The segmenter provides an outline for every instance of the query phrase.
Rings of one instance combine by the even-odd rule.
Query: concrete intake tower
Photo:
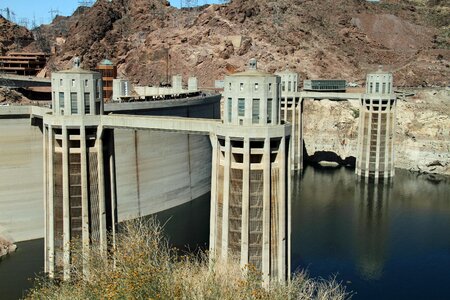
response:
[[[232,254],[237,256],[242,267],[251,264],[261,271],[265,282],[274,279],[285,280],[290,274],[290,195],[290,162],[289,155],[291,126],[281,124],[279,112],[280,90],[280,77],[257,70],[256,60],[251,60],[249,70],[226,77],[224,92],[224,120],[210,136],[213,148],[210,232],[210,254],[220,260],[227,261]]]
[[[90,245],[97,245],[102,251],[106,251],[108,246],[107,232],[114,232],[114,224],[116,223],[114,157],[114,143],[112,130],[102,129],[100,119],[103,112],[103,102],[101,77],[100,73],[83,70],[79,66],[79,60],[75,59],[74,67],[69,70],[52,73],[52,114],[45,114],[43,120],[45,224],[45,270],[52,277],[68,279],[70,275],[73,249],[82,249],[83,256],[87,257]],[[84,264],[83,269],[88,267]]]
[[[360,116],[356,164],[355,174],[368,178],[373,178],[377,181],[381,178],[389,178],[394,176],[394,140],[396,120],[396,97],[393,90],[393,78],[391,73],[380,71],[367,75],[366,86],[366,93],[362,95],[360,103]]]

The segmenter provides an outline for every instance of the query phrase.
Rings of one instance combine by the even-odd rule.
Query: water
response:
[[[0,299],[5,300],[22,298],[25,294],[26,290],[32,287],[34,278],[44,270],[44,240],[42,239],[35,240],[17,243],[18,248],[17,248],[16,252],[0,258]]]
[[[342,168],[335,170],[314,169],[310,167],[305,169],[303,175],[295,181],[292,208],[292,261],[293,267],[306,268],[311,276],[316,277],[328,278],[333,275],[355,293],[352,299],[450,299],[450,184],[446,182],[433,182],[406,171],[398,170],[392,183],[387,185],[358,183],[352,171]]]
[[[406,171],[396,170],[396,177],[389,185],[358,183],[352,169],[315,169],[308,166],[302,174],[294,178],[292,212],[292,268],[307,269],[311,277],[328,279],[332,275],[354,292],[353,299],[450,299],[450,183],[431,181]],[[207,248],[209,233],[209,201],[207,196],[157,215],[164,225],[172,244],[179,248]],[[0,299],[17,299],[31,283],[27,279],[43,269],[43,239],[19,244],[19,251],[0,262]]]

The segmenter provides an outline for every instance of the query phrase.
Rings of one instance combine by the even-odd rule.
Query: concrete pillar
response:
[[[226,262],[228,255],[228,247],[229,225],[229,204],[230,188],[231,154],[231,144],[230,137],[225,137],[225,154],[224,171],[223,198],[222,231],[222,247],[221,254],[222,252],[222,257]]]
[[[98,128],[97,135],[96,146],[98,154],[98,180],[99,202],[99,229],[100,239],[99,243],[100,247],[100,251],[104,254],[106,254],[107,246],[107,235],[106,218],[105,199],[106,201],[105,194],[105,182],[104,165],[103,167],[104,162],[103,143],[103,129],[100,125]]]
[[[286,166],[288,166],[286,159],[286,137],[282,137],[279,149],[278,156],[278,165],[280,177],[279,179],[280,185],[279,183],[278,212],[279,223],[278,230],[278,251],[279,255],[278,260],[278,280],[285,280],[286,276],[286,211],[286,207],[285,203],[287,199],[286,188],[285,181],[286,183]],[[295,114],[295,110],[293,106],[293,111]]]
[[[364,176],[367,177],[369,177],[369,172],[370,156],[370,152],[371,134],[372,120],[371,111],[373,110],[372,101],[370,101],[369,108],[370,112],[368,116],[369,120],[368,119],[368,124],[367,131],[362,134],[367,136],[367,142],[365,146],[366,157],[365,168],[365,172]]]
[[[49,237],[48,218],[47,218],[49,211],[48,202],[47,187],[48,181],[47,160],[48,144],[47,139],[48,141],[48,129],[46,125],[43,125],[43,173],[44,171],[43,185],[44,217],[44,257],[44,270],[48,273],[48,265]]]
[[[242,209],[241,232],[241,258],[240,260],[241,264],[241,268],[248,264],[249,260],[249,221],[250,223],[249,214],[250,205],[249,202],[250,192],[249,188],[250,180],[250,141],[248,137],[244,137],[243,160],[243,170],[242,193]]]
[[[292,130],[297,130],[298,134],[298,139],[297,137],[298,141],[299,139],[297,152],[298,160],[298,169],[301,170],[303,169],[303,158],[304,160],[303,153],[303,99],[300,95],[299,99],[298,110],[298,125]]]
[[[115,250],[116,244],[116,226],[118,221],[117,218],[117,207],[116,209],[117,197],[116,182],[115,153],[114,132],[111,132],[109,143],[108,148],[109,146],[110,156],[109,160],[110,168],[110,176],[111,198],[111,205],[112,227],[111,231],[112,237],[112,245]]]
[[[266,136],[264,143],[263,162],[264,166],[263,175],[263,180],[264,184],[263,191],[263,233],[262,266],[262,277],[264,282],[268,284],[270,277],[270,216],[270,211],[271,179],[270,146],[270,138]]]
[[[87,160],[88,150],[86,144],[86,130],[85,126],[80,126],[80,146],[81,156],[81,177],[82,215],[82,242],[83,264],[83,272],[86,276],[88,273],[88,263],[87,259],[89,254],[89,243],[90,239],[89,226],[89,212],[88,189],[88,166]]]
[[[292,167],[288,165],[288,170],[287,168],[288,173],[287,184],[287,210],[288,210],[286,215],[287,217],[287,237],[286,235],[287,243],[287,277],[286,275],[287,280],[290,280],[291,276],[291,237],[292,239],[291,232],[291,220],[292,220],[291,216],[292,190],[292,178],[293,174],[292,172],[293,168]],[[292,144],[292,139],[289,140],[290,145]],[[291,146],[289,146],[289,149],[292,149]]]
[[[53,129],[51,125],[49,125],[47,131],[47,170],[46,177],[48,177],[47,202],[48,211],[47,212],[46,217],[48,229],[48,234],[47,238],[48,243],[47,256],[48,261],[46,270],[51,278],[54,278],[55,262],[54,233],[54,193],[53,189],[54,183],[54,136]]]
[[[68,130],[66,126],[62,126],[62,163],[63,185],[63,279],[67,281],[70,277],[70,242],[71,238],[70,231],[70,222],[69,183],[69,155],[70,151]]]
[[[218,158],[218,154],[219,148],[217,136],[213,133],[210,134],[210,139],[212,147],[212,161],[211,184],[211,195],[210,218],[210,228],[209,243],[210,243],[209,247],[210,259],[214,258],[216,254],[216,248],[215,250],[217,235],[217,212],[218,214],[217,207],[217,187],[218,175],[217,168],[219,163]]]

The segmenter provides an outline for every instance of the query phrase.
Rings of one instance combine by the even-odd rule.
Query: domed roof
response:
[[[104,59],[100,62],[100,66],[101,65],[113,66],[114,64],[108,59]]]

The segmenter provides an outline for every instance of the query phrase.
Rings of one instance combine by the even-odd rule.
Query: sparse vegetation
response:
[[[352,115],[355,119],[359,118],[359,113],[360,115],[359,109],[355,108],[351,108],[352,114]]]
[[[207,255],[203,253],[195,255],[180,255],[176,249],[171,249],[167,241],[163,236],[162,227],[153,220],[147,222],[137,221],[126,224],[117,239],[118,241],[114,255],[115,260],[103,258],[93,250],[89,258],[90,262],[89,275],[84,277],[80,269],[74,268],[72,272],[72,280],[60,283],[46,279],[40,279],[33,290],[28,294],[27,299],[272,299],[345,299],[350,297],[344,288],[333,279],[316,281],[310,279],[303,273],[296,274],[291,282],[286,284],[275,282],[267,288],[262,287],[261,277],[258,271],[251,266],[246,267],[244,271],[240,268],[238,263],[223,264],[215,263],[210,269]]]

